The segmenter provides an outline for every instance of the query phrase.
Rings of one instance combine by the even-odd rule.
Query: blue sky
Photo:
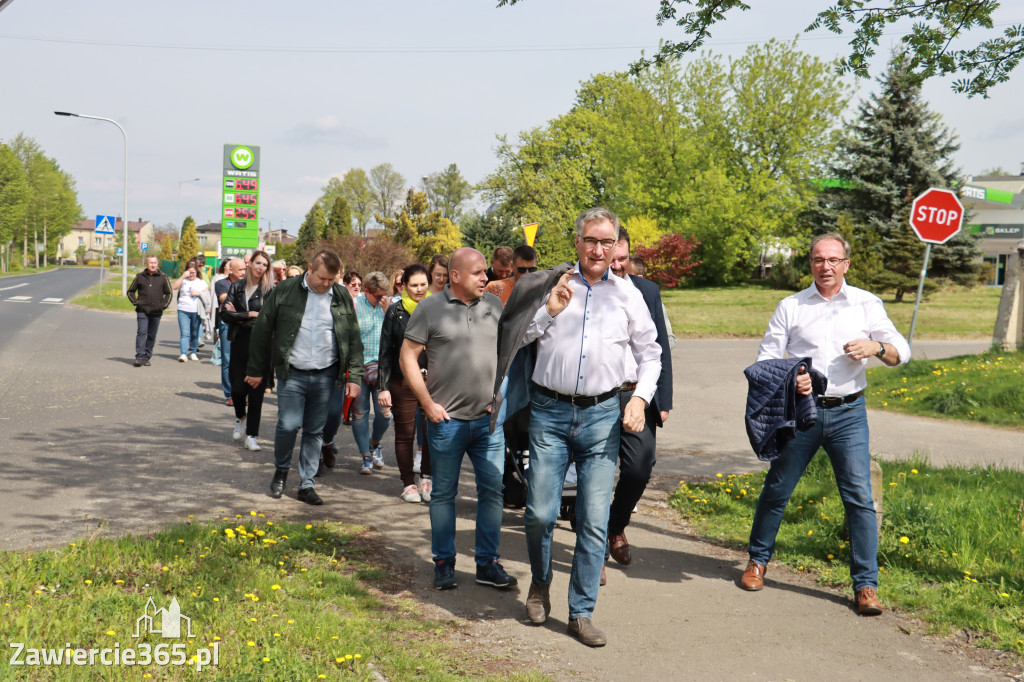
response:
[[[186,0],[164,3],[117,0],[14,0],[0,15],[0,140],[24,131],[76,178],[85,214],[121,214],[123,153],[120,133],[108,123],[53,116],[59,110],[110,117],[125,126],[129,141],[129,214],[161,224],[178,222],[179,181],[199,177],[202,181],[180,185],[181,215],[192,214],[200,223],[218,220],[222,144],[230,142],[262,146],[261,226],[285,227],[293,234],[326,180],[351,168],[391,162],[411,183],[454,162],[473,183],[495,168],[495,137],[540,125],[570,108],[577,85],[597,73],[621,70],[645,48],[651,53],[661,38],[681,38],[675,26],[656,26],[657,0],[526,0],[520,5],[498,9],[494,0],[395,0],[387,3],[304,1],[285,3],[256,0],[235,3]],[[1018,173],[1024,160],[1024,69],[1018,69],[1011,81],[996,88],[986,101],[953,94],[946,80],[926,84],[925,97],[960,138],[959,166],[968,174],[998,165]],[[795,37],[825,2],[762,0],[754,10],[733,15],[715,31],[707,47],[722,55],[739,55],[751,43]],[[828,60],[843,53],[845,41],[820,31],[801,38],[800,48]],[[1024,23],[1024,6],[1000,8],[995,23]],[[856,81],[857,94],[864,97],[874,86],[874,81]]]

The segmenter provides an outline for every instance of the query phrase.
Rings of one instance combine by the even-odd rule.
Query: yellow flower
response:
[[[114,581],[116,585],[117,584],[124,584],[124,581],[119,579]]]
[[[337,657],[336,660],[337,663],[340,663],[344,661],[345,660],[344,657]]]
[[[254,511],[250,511],[250,516],[256,516],[257,514],[257,512],[253,510]]]
[[[716,473],[716,476],[717,478],[721,478],[723,475],[720,473]]]
[[[909,538],[905,536],[902,536],[899,540],[900,543],[905,544],[909,543]]]
[[[268,657],[263,657],[262,661],[263,660],[265,662],[269,662],[270,660],[270,658]]]
[[[256,646],[255,642],[253,641],[248,641],[246,645],[252,647]]]
[[[214,602],[219,602],[219,598],[215,597],[213,599]]]
[[[305,524],[305,529],[308,530],[312,528],[312,526],[311,524],[307,524],[306,526]]]
[[[831,560],[835,557],[831,554],[829,554],[828,553],[827,558]]]
[[[916,469],[911,469],[911,473],[914,474],[918,474],[918,470]]]
[[[87,579],[84,581],[86,585],[92,584],[92,581],[88,579]]]
[[[271,586],[272,591],[273,590],[280,590],[281,588],[281,586],[277,584],[275,584]]]
[[[808,530],[807,535],[809,536],[813,535],[814,530]]]
[[[163,568],[162,566],[162,571],[167,572],[165,571],[169,571],[169,567],[165,566]]]
[[[116,634],[115,631],[111,630],[106,631],[107,636],[108,635],[114,635]]]

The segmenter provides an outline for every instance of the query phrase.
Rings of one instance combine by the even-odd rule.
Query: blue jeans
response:
[[[371,387],[363,380],[361,384],[360,393],[352,405],[352,431],[359,453],[364,456],[370,454],[370,442],[379,443],[390,424],[392,419],[390,409],[382,408],[377,403],[379,391],[378,387]],[[372,397],[374,415],[372,436],[370,432],[369,419],[369,412]]]
[[[530,462],[528,472],[528,490],[524,521],[533,582],[540,585],[550,584],[552,577],[552,552],[553,530],[559,513],[564,479],[570,460],[577,466],[576,539],[570,578],[569,599],[569,619],[591,618],[595,608],[607,540],[607,527],[620,438],[621,414],[619,398],[614,396],[594,406],[583,408],[536,393],[531,400],[530,425]]]
[[[278,422],[276,427],[274,449],[276,469],[286,471],[290,468],[297,432],[301,427],[302,435],[298,467],[300,479],[299,489],[314,488],[314,476],[318,469],[322,443],[321,434],[326,420],[329,400],[338,378],[338,363],[325,370],[317,372],[307,372],[290,367],[287,380],[278,382]]]
[[[489,432],[490,414],[474,420],[453,419],[437,423],[427,422],[426,430],[431,457],[430,465],[433,478],[433,490],[429,509],[434,560],[454,560],[456,523],[455,500],[463,456],[468,455],[474,468],[477,492],[475,561],[481,566],[499,559],[498,549],[503,510],[504,437],[500,429],[493,434]]]
[[[844,507],[849,528],[850,546],[850,571],[855,591],[867,586],[877,587],[878,576],[877,559],[877,527],[876,514],[871,496],[869,434],[864,397],[828,410],[819,406],[817,424],[807,431],[798,433],[786,446],[779,458],[772,462],[759,499],[752,526],[749,551],[750,559],[765,566],[774,554],[776,536],[788,501],[804,470],[820,447],[824,448],[830,460]]]
[[[221,379],[223,392],[226,399],[231,398],[232,392],[230,376],[231,343],[228,339],[228,324],[222,320],[218,325],[218,333],[220,338],[221,356],[222,360],[221,367]]]
[[[200,329],[200,324],[198,312],[185,312],[178,310],[177,312],[180,335],[180,351],[183,356],[192,353],[196,354]]]

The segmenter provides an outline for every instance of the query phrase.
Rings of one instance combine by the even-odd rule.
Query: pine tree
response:
[[[440,210],[430,210],[426,193],[416,191],[410,188],[407,193],[406,202],[390,218],[377,214],[375,218],[384,228],[386,236],[399,243],[404,245],[414,252],[419,261],[425,263],[436,254],[449,255],[462,245],[462,237],[458,226],[443,216]]]
[[[351,211],[347,201],[341,196],[337,196],[333,202],[326,225],[326,233],[323,238],[331,240],[341,237],[351,236],[353,233]]]
[[[167,235],[160,241],[159,257],[161,261],[173,260],[173,241],[171,236]]]
[[[909,226],[910,207],[915,198],[930,187],[955,188],[959,172],[953,165],[952,156],[959,148],[954,136],[921,98],[921,88],[908,77],[909,61],[905,55],[896,55],[880,81],[881,91],[860,105],[858,118],[851,133],[843,143],[842,164],[835,170],[845,186],[832,188],[825,193],[833,208],[850,216],[855,224],[852,237],[856,247],[874,249],[869,253],[857,252],[854,257],[879,258],[882,266],[864,283],[877,288],[895,289],[895,299],[900,301],[905,293],[916,288],[925,247]],[[933,247],[929,274],[933,277],[946,277],[964,285],[976,281],[977,237],[962,232],[945,245]]]
[[[178,250],[177,260],[181,264],[179,268],[179,272],[184,272],[184,267],[187,262],[199,253],[199,248],[198,239],[196,231],[196,224],[192,216],[188,216],[184,219]]]
[[[322,236],[326,233],[327,223],[323,208],[317,201],[308,212],[299,230],[295,247],[290,264],[305,268],[314,254]]]

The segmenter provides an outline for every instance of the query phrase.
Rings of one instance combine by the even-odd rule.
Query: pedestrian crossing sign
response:
[[[115,231],[114,227],[115,223],[115,217],[111,216],[97,215],[95,225],[95,234],[115,235]]]

